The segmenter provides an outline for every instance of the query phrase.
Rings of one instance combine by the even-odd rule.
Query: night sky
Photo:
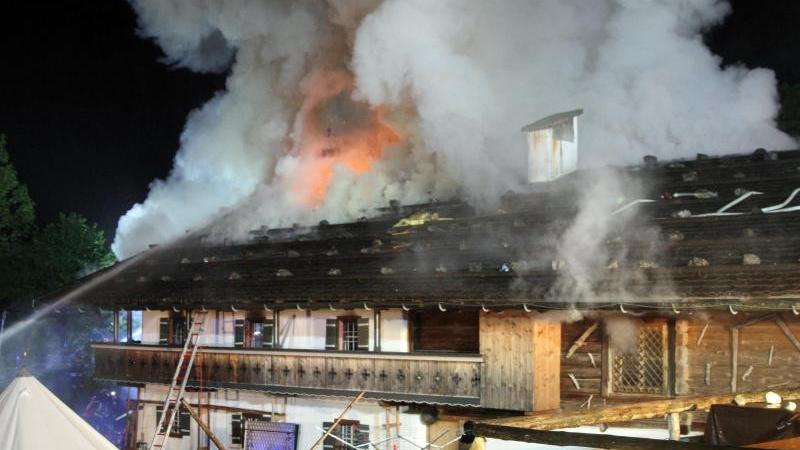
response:
[[[51,221],[60,212],[79,212],[98,223],[112,236],[117,220],[133,203],[144,199],[149,181],[168,174],[186,115],[224,87],[224,75],[200,75],[159,64],[161,52],[155,45],[138,37],[135,32],[136,18],[125,0],[76,0],[42,1],[0,2],[0,133],[6,134],[13,161],[36,203],[39,222]],[[726,64],[740,62],[750,67],[762,66],[774,69],[782,83],[800,83],[800,0],[764,1],[735,0],[733,13],[724,25],[711,31],[706,40]]]

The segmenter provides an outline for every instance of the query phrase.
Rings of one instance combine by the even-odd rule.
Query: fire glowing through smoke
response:
[[[287,179],[291,180],[291,191],[297,202],[308,207],[318,206],[325,198],[336,169],[340,167],[356,174],[363,174],[371,169],[373,162],[381,158],[387,146],[401,142],[401,137],[384,118],[382,108],[351,100],[352,78],[344,71],[314,71],[301,83],[301,91],[304,96],[303,104],[297,114],[292,135],[293,145],[290,153],[294,158],[294,164]]]

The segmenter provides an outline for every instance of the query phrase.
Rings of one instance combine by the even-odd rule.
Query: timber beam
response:
[[[537,430],[482,423],[473,423],[467,422],[464,427],[467,432],[480,437],[544,444],[558,446],[575,446],[592,448],[628,450],[729,450],[738,449],[741,447],[721,446],[715,446],[702,443],[694,443],[678,441],[619,436],[604,434],[596,434]]]
[[[660,417],[673,413],[678,413],[696,410],[706,410],[714,404],[728,404],[734,402],[734,394],[704,396],[692,396],[632,403],[624,403],[593,409],[569,410],[558,409],[539,412],[528,415],[488,420],[476,425],[499,425],[507,427],[542,430],[551,430],[589,425],[629,422],[645,419]],[[737,400],[749,403],[764,403],[766,391],[756,391],[736,394]],[[786,390],[775,391],[785,400],[791,400],[800,399],[800,387]]]

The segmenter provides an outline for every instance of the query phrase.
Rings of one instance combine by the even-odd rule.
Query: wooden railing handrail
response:
[[[408,360],[419,360],[464,362],[479,363],[484,361],[480,354],[437,352],[385,352],[363,351],[339,351],[308,349],[267,349],[235,347],[214,347],[202,346],[199,351],[205,353],[227,353],[284,356],[312,357],[363,359]],[[180,352],[182,347],[145,344],[117,343],[104,343],[96,342],[91,344],[92,348],[99,349],[132,350],[137,350],[161,352]]]

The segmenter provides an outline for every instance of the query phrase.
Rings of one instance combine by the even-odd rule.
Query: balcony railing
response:
[[[345,396],[352,396],[364,389],[368,398],[439,404],[480,405],[482,356],[477,355],[414,353],[389,353],[221,348],[204,347],[198,354],[187,385],[198,387],[244,389],[283,394]],[[91,345],[95,351],[95,378],[119,382],[168,384],[172,379],[181,348],[132,344],[96,344]]]

